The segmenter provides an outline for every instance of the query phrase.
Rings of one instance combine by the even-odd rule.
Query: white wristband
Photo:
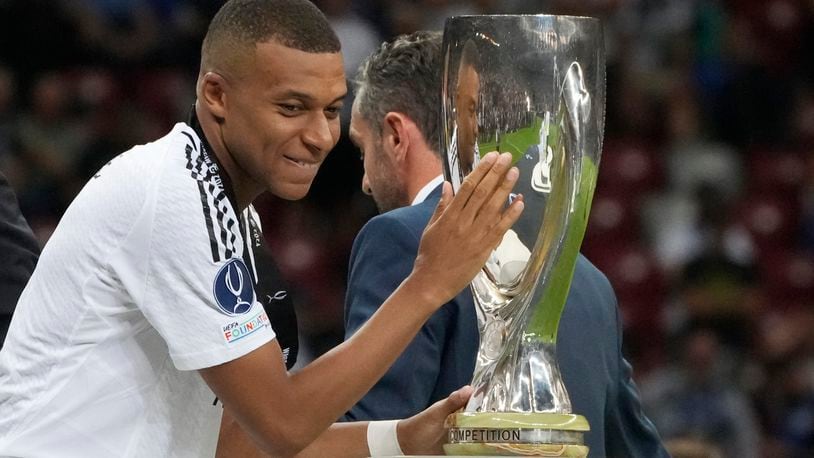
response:
[[[403,452],[400,447],[397,435],[397,425],[400,420],[390,420],[386,421],[369,421],[367,431],[367,440],[370,457],[389,456],[402,456]]]

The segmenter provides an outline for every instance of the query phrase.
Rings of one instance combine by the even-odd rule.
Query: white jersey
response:
[[[254,259],[245,259],[246,227],[253,208],[237,216],[218,169],[193,128],[181,122],[166,136],[155,142],[134,148],[113,160],[90,181],[72,203],[44,249],[36,269],[17,306],[5,346],[0,353],[0,456],[117,457],[214,456],[223,408],[196,370],[213,366],[241,357],[276,337],[255,291],[252,279],[257,277]]]

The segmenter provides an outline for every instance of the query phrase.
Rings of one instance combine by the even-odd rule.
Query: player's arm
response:
[[[435,454],[441,450],[442,445],[446,438],[444,423],[447,416],[465,406],[472,392],[472,388],[468,386],[451,393],[446,399],[440,400],[421,412],[411,417],[398,421],[397,428],[397,433],[400,449],[408,455],[426,455]],[[367,445],[368,422],[352,422],[350,423],[335,423],[299,454],[296,458],[318,458],[329,456],[337,458],[364,457],[371,455]]]
[[[362,229],[354,245],[349,272],[345,319],[345,338],[349,339],[375,312],[387,298],[409,274],[414,263],[423,226],[419,227],[407,224],[402,220],[384,215],[373,219]],[[449,322],[449,304],[433,314],[386,373],[344,417],[349,421],[379,419],[406,418],[419,412],[429,405],[438,378]]]
[[[331,456],[337,458],[343,457],[364,456],[369,455],[366,439],[368,422],[355,422],[353,423],[336,423],[332,425],[304,450],[297,455],[298,458]],[[228,410],[224,410],[217,449],[216,458],[267,458],[272,456],[260,450],[242,429],[235,419],[230,415]]]
[[[448,415],[464,407],[472,392],[472,387],[465,387],[454,392],[447,398],[437,402],[422,412],[404,420],[400,420],[397,425],[397,434],[400,448],[407,454],[431,454],[439,450],[445,438],[444,421]],[[327,456],[335,458],[365,457],[371,455],[367,441],[369,421],[360,422],[334,423],[304,450],[297,454],[297,458],[319,458]],[[216,458],[266,458],[270,456],[259,449],[228,412],[224,411]]]
[[[424,322],[435,310],[454,296],[472,279],[508,228],[515,222],[522,210],[522,201],[518,199],[504,212],[503,205],[517,177],[516,168],[507,175],[511,156],[486,155],[476,170],[467,178],[454,199],[447,183],[441,201],[423,236],[413,271],[360,330],[351,338],[296,373],[286,373],[279,345],[273,341],[235,360],[199,371],[204,379],[245,431],[267,452],[277,455],[294,455],[313,441],[356,402],[384,373],[416,334]]]

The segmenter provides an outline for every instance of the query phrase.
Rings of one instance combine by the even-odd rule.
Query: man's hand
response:
[[[456,195],[452,197],[449,183],[444,183],[442,198],[422,237],[413,271],[406,281],[417,294],[421,294],[428,304],[437,307],[447,302],[464,288],[484,265],[491,252],[495,249],[505,233],[519,217],[524,205],[522,197],[516,198],[508,208],[504,209],[508,196],[518,177],[519,171],[511,166],[511,157],[509,153],[498,154],[493,152],[484,156],[475,170],[467,176]]]
[[[464,407],[468,401],[473,391],[472,387],[466,386],[454,392],[447,398],[437,402],[423,411],[409,418],[402,420],[398,423],[397,431],[399,442],[403,452],[408,455],[432,455],[443,454],[442,445],[446,442],[447,432],[444,423],[447,416]]]

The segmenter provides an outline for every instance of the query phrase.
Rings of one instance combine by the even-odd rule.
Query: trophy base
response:
[[[589,450],[587,446],[582,445],[560,444],[526,444],[494,443],[483,443],[481,444],[444,444],[444,451],[446,455],[463,456],[526,456],[587,458]]]
[[[589,449],[584,443],[584,433],[590,429],[587,421],[583,416],[570,414],[499,412],[464,412],[450,415],[445,422],[449,430],[448,443],[443,446],[446,455],[515,456],[580,457],[587,457]]]

